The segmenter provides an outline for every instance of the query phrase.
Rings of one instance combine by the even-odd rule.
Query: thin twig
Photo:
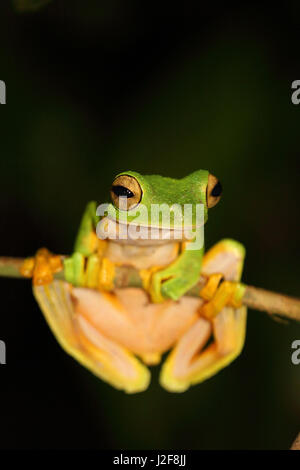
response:
[[[269,291],[252,286],[248,286],[243,284],[245,289],[242,301],[243,305],[255,310],[264,311],[271,315],[279,315],[289,319],[300,321],[300,299]],[[134,268],[126,266],[116,266],[114,282],[114,286],[119,288],[128,287],[143,287],[142,280],[138,271]],[[20,272],[20,268],[24,261],[23,258],[0,257],[0,276],[4,277],[21,278],[25,279]],[[186,295],[195,296],[200,296],[200,290],[205,286],[206,278],[200,277],[198,284],[188,291]],[[65,279],[63,270],[53,276],[57,279]]]
[[[300,450],[300,432],[294,441],[290,449],[291,450]]]

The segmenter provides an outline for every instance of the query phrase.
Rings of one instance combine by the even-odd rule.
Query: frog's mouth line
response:
[[[97,226],[97,234],[100,239],[108,239],[119,243],[130,244],[136,244],[149,245],[170,243],[178,241],[188,241],[195,237],[195,229],[189,228],[180,229],[174,228],[162,228],[122,223],[105,216]]]

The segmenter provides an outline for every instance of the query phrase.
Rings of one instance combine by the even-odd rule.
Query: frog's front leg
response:
[[[215,312],[211,306],[208,311],[215,313],[210,319],[203,315],[205,302],[199,310],[199,319],[190,328],[177,343],[162,368],[160,380],[163,387],[174,392],[182,392],[194,384],[199,383],[215,374],[235,359],[240,353],[244,345],[246,326],[246,310],[244,306],[236,307],[222,304],[227,296],[227,287],[215,304]],[[231,240],[223,240],[208,251],[203,260],[203,271],[206,275],[214,276],[214,273],[222,273],[229,286],[234,281],[239,286],[244,257],[244,248],[239,244]],[[215,315],[220,305],[223,305],[221,312]],[[212,340],[210,344],[206,347],[208,340]]]
[[[96,224],[98,219],[96,215],[96,202],[92,201],[87,206],[83,215],[75,244],[74,252],[72,256],[64,260],[65,274],[66,280],[75,285],[85,285],[86,278],[91,283],[93,277],[97,271],[97,256],[94,255],[99,246],[99,242],[95,230]],[[34,256],[26,259],[21,268],[21,272],[24,277],[32,277],[34,285],[44,285],[53,282],[53,274],[63,269],[63,265],[60,256],[51,254],[46,248],[40,248]],[[86,264],[86,257],[90,258]]]
[[[107,245],[107,241],[98,238],[96,232],[96,225],[100,219],[96,214],[96,202],[91,200],[88,204],[83,215],[75,243],[73,254],[64,260],[64,270],[65,278],[68,282],[77,287],[100,288],[110,290],[113,288],[114,271],[114,264],[105,257],[105,252]]]
[[[96,252],[98,245],[98,240],[95,229],[97,223],[96,208],[96,201],[90,201],[87,205],[82,217],[75,243],[73,255],[64,261],[65,277],[67,281],[76,286],[87,286],[94,287],[99,269],[99,258]]]
[[[152,276],[149,291],[153,302],[162,302],[165,298],[169,298],[173,300],[177,300],[181,297],[198,282],[201,271],[204,248],[198,249],[197,250],[189,249],[191,245],[191,242],[184,243],[182,252],[176,260],[166,268],[155,272]]]

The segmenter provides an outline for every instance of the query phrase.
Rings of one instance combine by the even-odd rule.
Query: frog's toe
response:
[[[34,257],[28,258],[26,259],[20,269],[21,274],[25,277],[30,278],[32,277],[34,285],[44,285],[53,282],[53,274],[62,270],[63,267],[60,255],[54,255],[49,251],[45,248],[39,249]]]
[[[85,260],[84,255],[78,252],[74,252],[72,256],[64,260],[64,272],[66,281],[76,286],[85,286]]]
[[[112,290],[114,286],[115,264],[106,258],[100,258],[97,252],[86,257],[81,253],[75,251],[72,256],[64,260],[65,280],[76,287],[85,287],[103,290]]]

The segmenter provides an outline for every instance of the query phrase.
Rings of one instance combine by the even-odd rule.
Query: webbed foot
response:
[[[239,282],[225,281],[223,274],[213,274],[208,277],[208,281],[200,293],[200,296],[206,301],[201,308],[201,315],[208,319],[212,319],[220,313],[225,306],[229,306],[234,308],[238,308],[242,306],[242,299],[244,291],[243,285]]]
[[[42,285],[51,283],[53,280],[53,275],[63,269],[63,266],[61,258],[59,255],[55,255],[45,248],[39,249],[34,257],[26,258],[22,265],[20,269],[21,274],[25,277],[33,279],[33,285]]]

